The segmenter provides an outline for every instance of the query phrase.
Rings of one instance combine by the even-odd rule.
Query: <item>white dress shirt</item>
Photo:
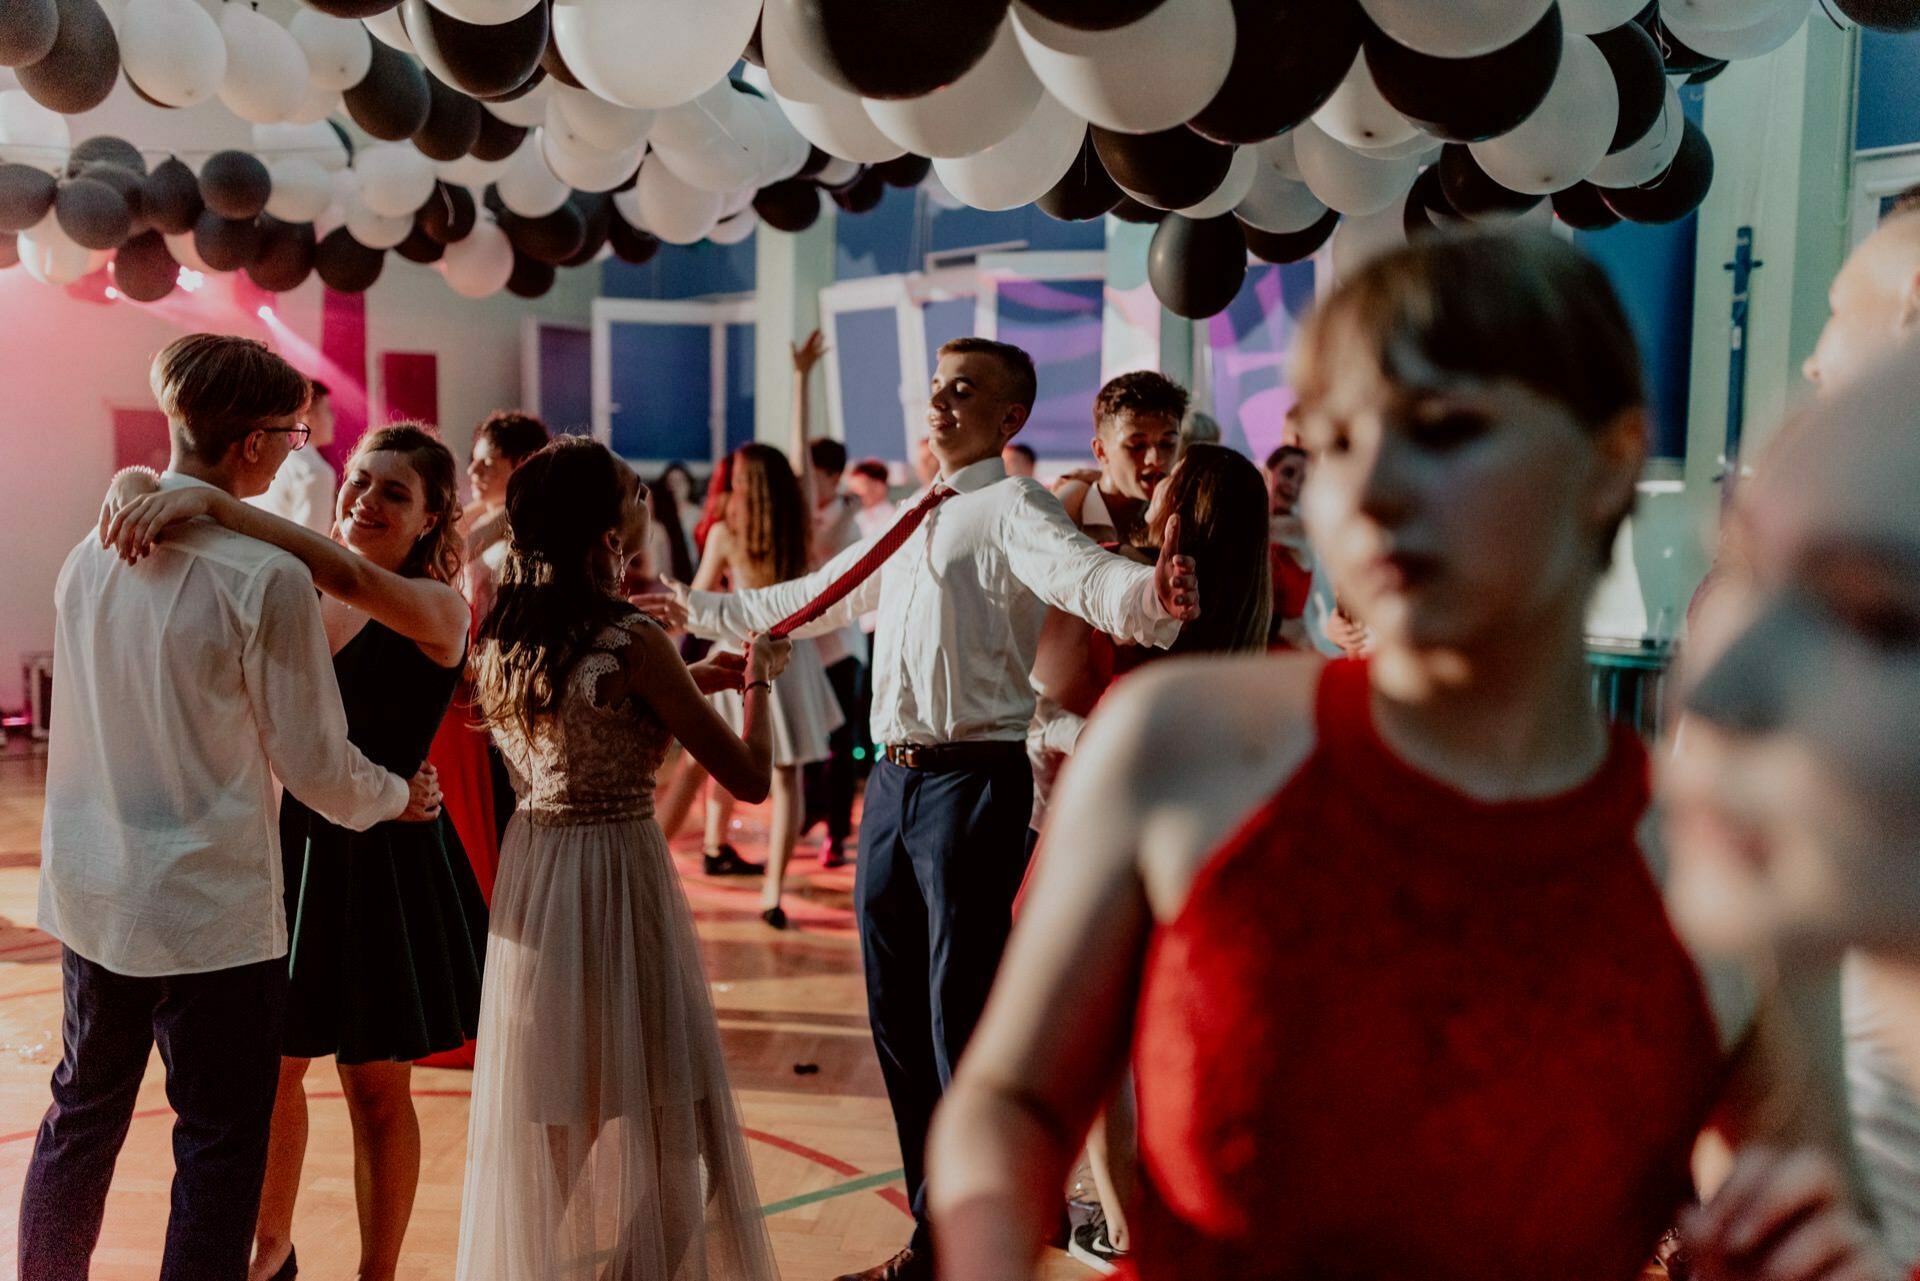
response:
[[[901,509],[890,501],[859,509],[854,516],[858,539],[863,540],[876,538],[888,528],[897,517]],[[871,639],[877,627],[878,619],[877,611],[870,610],[858,616],[858,626],[868,641],[869,661],[872,657]]]
[[[810,565],[816,569],[847,548],[860,542],[863,536],[855,518],[857,501],[849,494],[836,494],[830,502],[814,509]],[[855,619],[847,625],[817,637],[815,642],[824,666],[831,667],[850,656],[864,663],[870,659],[866,636],[859,619]]]
[[[289,453],[277,471],[267,492],[245,501],[326,536],[331,534],[335,514],[334,507],[337,490],[337,476],[317,448],[303,448]]]
[[[310,572],[289,554],[203,520],[171,532],[148,559],[129,567],[91,533],[70,553],[57,580],[55,660],[38,924],[83,957],[119,974],[145,976],[202,972],[271,960],[288,952],[273,774],[315,812],[357,830],[397,817],[408,805],[407,782],[370,762],[346,740],[346,722]],[[203,483],[171,472],[160,479],[164,489]]]
[[[884,567],[797,635],[819,635],[877,607],[880,617],[873,666],[872,738],[877,743],[926,745],[971,741],[1023,742],[1035,707],[1030,675],[1046,610],[1057,607],[1116,637],[1164,648],[1173,644],[1180,626],[1156,599],[1153,568],[1107,553],[1076,529],[1056,498],[1032,478],[1008,478],[998,456],[962,469],[944,481],[957,495],[938,505]],[[872,538],[848,549],[811,575],[767,588],[728,594],[693,592],[689,598],[690,626],[699,634],[746,639],[802,607],[860,559]]]

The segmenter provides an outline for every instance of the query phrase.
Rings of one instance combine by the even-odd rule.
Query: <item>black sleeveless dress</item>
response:
[[[358,833],[325,821],[290,793],[284,796],[280,818],[291,988],[283,1054],[301,1059],[333,1055],[342,1063],[409,1061],[459,1047],[476,1032],[488,918],[479,886],[447,815],[429,823],[390,821]],[[376,764],[408,778],[420,768],[453,696],[462,668],[440,668],[407,638],[371,620],[333,659],[347,720],[349,740]]]

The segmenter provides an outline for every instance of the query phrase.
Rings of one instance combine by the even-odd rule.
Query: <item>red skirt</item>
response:
[[[485,731],[475,725],[477,717],[469,686],[463,683],[456,693],[429,751],[428,759],[438,772],[445,810],[465,850],[484,898],[490,903],[499,859],[499,848],[495,826],[493,792]],[[473,1042],[465,1046],[420,1060],[420,1066],[470,1069],[473,1065]]]

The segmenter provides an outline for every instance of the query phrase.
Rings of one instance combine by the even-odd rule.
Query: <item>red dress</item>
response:
[[[1317,695],[1318,747],[1293,779],[1210,859],[1176,921],[1156,931],[1145,967],[1135,1041],[1144,1188],[1133,1228],[1133,1264],[1144,1281],[1234,1278],[1238,1281],[1486,1281],[1490,1278],[1631,1281],[1690,1192],[1689,1152],[1722,1081],[1722,1052],[1695,968],[1672,932],[1634,835],[1648,800],[1647,757],[1630,733],[1616,733],[1605,767],[1584,785],[1552,799],[1498,805],[1476,802],[1396,759],[1373,730],[1366,663],[1340,660],[1327,666]]]

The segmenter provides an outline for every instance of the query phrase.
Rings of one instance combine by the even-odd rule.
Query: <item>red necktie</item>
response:
[[[797,611],[769,628],[767,634],[775,638],[784,637],[822,616],[874,573],[902,546],[936,506],[953,496],[956,491],[944,485],[936,485],[917,503],[900,517],[872,547],[820,595]]]

